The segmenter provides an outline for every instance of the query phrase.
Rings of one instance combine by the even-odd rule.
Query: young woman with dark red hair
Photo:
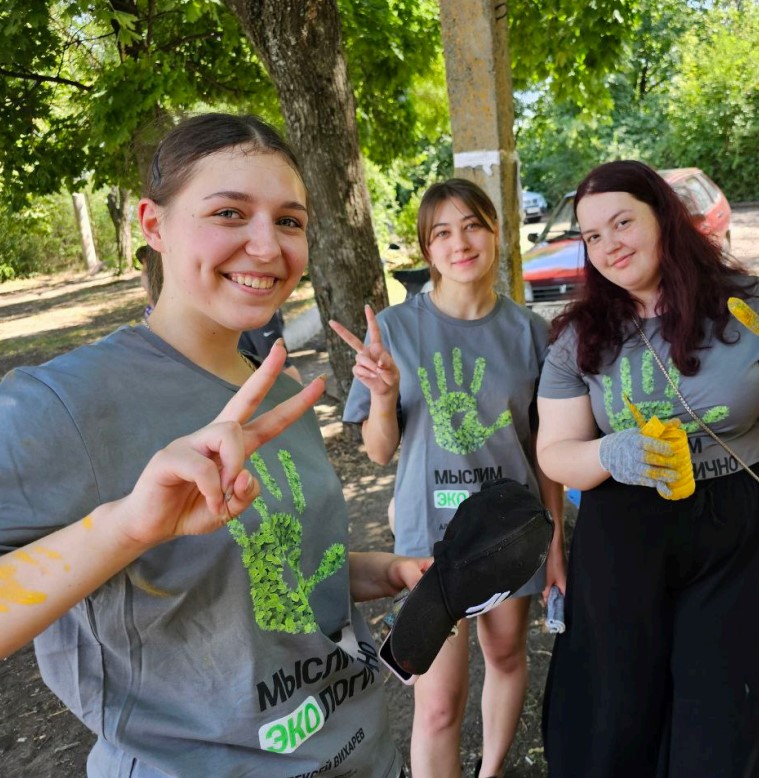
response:
[[[759,585],[759,485],[741,464],[759,470],[759,340],[730,318],[726,300],[737,295],[757,310],[756,279],[734,266],[715,244],[697,230],[673,190],[649,166],[621,160],[599,166],[578,187],[575,206],[584,243],[587,282],[582,296],[554,321],[553,342],[540,382],[538,460],[547,475],[583,492],[570,558],[566,602],[567,632],[557,638],[547,685],[544,712],[545,752],[552,778],[744,777],[759,734],[759,622],[753,617]],[[673,501],[669,446],[640,433],[628,400],[647,418],[679,419],[687,433],[696,485],[692,496]],[[730,454],[688,413],[680,398],[732,449]]]

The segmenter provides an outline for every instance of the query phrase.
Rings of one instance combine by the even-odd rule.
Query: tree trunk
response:
[[[117,249],[117,274],[121,275],[125,268],[129,268],[132,262],[131,231],[131,218],[129,202],[130,194],[128,189],[113,185],[107,197],[107,205],[110,216],[115,228]]]
[[[237,15],[277,89],[290,140],[301,161],[312,210],[309,232],[310,252],[310,273],[327,341],[330,362],[337,379],[339,395],[343,400],[351,384],[354,353],[328,328],[328,320],[333,317],[361,336],[367,328],[363,308],[367,302],[377,311],[389,303],[371,219],[371,206],[358,141],[354,99],[342,50],[339,15],[336,0],[225,0],[230,9]]]
[[[86,197],[84,193],[73,193],[72,197],[76,220],[82,242],[83,256],[89,273],[93,274],[102,269],[102,264],[98,259],[94,243],[88,211]]]

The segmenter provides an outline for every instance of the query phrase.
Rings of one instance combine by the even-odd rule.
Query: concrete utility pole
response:
[[[524,302],[521,259],[519,243],[521,190],[513,129],[514,118],[511,69],[508,36],[507,3],[494,0],[439,0],[453,138],[455,175],[474,181],[486,191],[496,205],[500,221],[500,252],[501,262],[499,284],[501,290],[519,302]]]

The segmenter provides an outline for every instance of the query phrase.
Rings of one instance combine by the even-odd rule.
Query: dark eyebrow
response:
[[[250,202],[254,199],[249,195],[243,192],[231,191],[220,191],[209,194],[203,199],[207,200],[215,198],[223,198],[246,202]]]
[[[608,219],[606,223],[610,223],[616,220],[620,215],[624,213],[633,210],[629,208],[624,208],[614,214]],[[592,233],[598,231],[595,229],[590,229],[581,231],[581,235],[584,236],[589,233]]]
[[[466,221],[472,219],[479,221],[478,217],[474,213],[470,213],[462,217],[459,221]],[[445,222],[440,222],[432,225],[431,230],[435,229],[442,226],[449,226],[449,223]]]
[[[231,191],[220,191],[210,194],[202,199],[207,200],[218,198],[226,199],[248,203],[253,202],[255,199],[245,192]],[[305,212],[308,210],[304,204],[298,201],[290,201],[282,203],[282,207],[289,210],[299,210]]]
[[[304,212],[308,212],[307,208],[304,204],[297,201],[288,201],[290,202],[283,203],[282,207],[289,210],[299,210]]]

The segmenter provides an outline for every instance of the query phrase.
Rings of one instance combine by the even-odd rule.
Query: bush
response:
[[[81,248],[69,195],[56,195],[37,199],[33,205],[20,211],[13,211],[0,204],[0,280],[7,280],[11,278],[58,271],[71,266],[77,261],[81,262]]]
[[[371,163],[367,163],[368,186],[372,200],[375,231],[381,255],[391,240],[401,242],[416,262],[421,261],[418,251],[416,236],[416,218],[420,200],[425,190],[433,183],[450,177],[454,171],[451,136],[443,135],[434,143],[426,139],[420,140],[416,155],[411,158],[399,158],[386,171]]]
[[[85,269],[81,245],[70,193],[62,192],[57,194],[34,199],[30,206],[16,212],[0,202],[0,282],[14,278],[57,272],[70,269]],[[117,254],[114,229],[106,204],[107,189],[88,193],[88,207],[95,246],[99,260],[109,267],[117,267]],[[139,231],[133,219],[133,244],[135,248],[140,242]]]

